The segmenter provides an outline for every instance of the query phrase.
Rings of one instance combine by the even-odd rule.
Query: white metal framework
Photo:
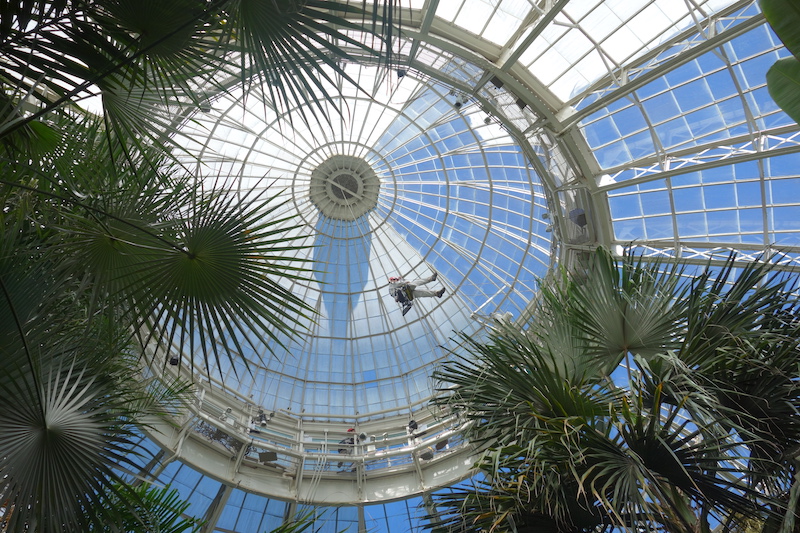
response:
[[[342,506],[321,519],[331,531],[413,531],[426,501],[419,495],[467,476],[473,449],[459,437],[457,421],[430,413],[426,404],[434,389],[429,373],[458,347],[454,332],[480,335],[493,314],[518,318],[535,293],[537,279],[558,262],[570,265],[599,243],[614,250],[630,244],[649,254],[708,260],[738,249],[744,259],[781,252],[788,268],[800,261],[800,129],[768,97],[763,76],[771,63],[788,54],[765,23],[755,0],[414,0],[404,10],[397,71],[381,71],[369,65],[344,66],[369,94],[341,85],[343,116],[326,129],[293,121],[294,129],[281,128],[282,114],[247,100],[234,88],[185,125],[198,142],[191,150],[204,174],[233,181],[245,191],[268,186],[286,191],[279,212],[298,213],[305,222],[303,237],[320,272],[314,283],[289,285],[320,313],[311,335],[285,353],[244,353],[255,369],[252,374],[229,365],[205,370],[203,392],[190,416],[154,438],[167,448],[158,479],[175,484],[209,522],[206,531],[261,531],[280,521],[293,506],[310,503]],[[388,275],[424,277],[434,271],[447,291],[445,298],[423,301],[405,318],[388,296]],[[410,420],[425,427],[425,435],[412,436]],[[339,445],[353,428],[354,443]],[[310,194],[318,182],[325,197]]]

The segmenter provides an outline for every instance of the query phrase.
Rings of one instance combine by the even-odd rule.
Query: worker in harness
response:
[[[423,279],[408,281],[400,277],[389,277],[389,293],[402,308],[403,317],[413,306],[413,299],[420,297],[435,297],[440,298],[444,295],[445,289],[443,288],[437,291],[417,288],[420,286],[425,285],[436,280],[438,275],[435,271],[431,276]]]

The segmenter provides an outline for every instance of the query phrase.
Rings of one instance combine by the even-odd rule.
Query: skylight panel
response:
[[[531,5],[525,0],[502,0],[492,16],[489,19],[485,29],[481,36],[496,44],[504,45],[509,38],[509,36],[514,34],[521,25],[523,20],[531,9]]]
[[[586,34],[591,36],[599,43],[614,32],[619,30],[622,23],[618,13],[613,10],[612,7],[606,4],[599,4],[580,21],[580,27]]]
[[[464,5],[464,0],[439,0],[436,9],[436,16],[441,18],[449,22],[453,22]]]
[[[563,35],[569,31],[569,25],[562,15],[556,15],[556,21],[562,22],[559,24],[552,24],[545,28],[542,32],[522,53],[519,60],[520,63],[528,67],[528,69],[539,77],[540,72],[531,69],[530,65],[535,61],[543,54],[547,53],[555,43],[559,41]]]
[[[598,79],[653,48],[692,24],[693,20],[685,3],[672,0],[657,0],[647,3],[620,0],[593,5],[584,3],[573,6],[570,2],[555,19],[554,23],[533,42],[520,59],[555,95],[565,101]],[[705,8],[718,8],[722,2],[707,2]]]
[[[548,86],[556,79],[571,67],[571,62],[563,54],[561,48],[553,47],[548,50],[531,65],[529,67],[532,71],[536,72],[540,80]]]
[[[628,22],[627,26],[637,37],[641,43],[651,44],[656,44],[661,40],[666,38],[670,33],[664,31],[670,28],[679,20],[686,15],[685,3],[677,3],[673,1],[672,4],[679,5],[679,9],[666,12],[662,10],[658,2],[652,4],[646,7],[632,18]]]
[[[570,0],[563,8],[564,13],[566,13],[574,20],[580,20],[584,18],[586,14],[593,10],[599,5],[604,4],[603,0]]]
[[[608,0],[603,2],[610,10],[614,12],[619,20],[624,21],[628,21],[646,6],[650,4],[652,0]],[[681,6],[686,3],[681,2]]]
[[[603,51],[611,60],[616,65],[621,65],[637,53],[644,43],[640,39],[629,26],[626,25],[619,28],[606,38],[601,45]]]
[[[800,236],[800,225],[796,216],[800,211],[796,194],[800,187],[800,179],[789,166],[797,164],[797,154],[764,159],[761,164],[746,162],[711,168],[698,172],[689,172],[672,177],[667,181],[658,179],[609,192],[609,203],[616,237],[621,240],[635,239],[643,240],[678,239],[682,242],[720,242],[756,244],[779,243],[795,246]],[[676,234],[668,233],[667,219],[672,219]],[[764,220],[769,224],[765,229]]]
[[[377,68],[346,64],[345,69],[373,93],[370,98],[346,88],[347,100],[336,102],[344,113],[339,116],[328,102],[321,101],[332,121],[328,124],[294,119],[291,128],[275,128],[285,113],[249,103],[253,97],[235,89],[215,101],[210,112],[196,114],[185,126],[186,133],[208,137],[203,157],[215,178],[235,181],[242,189],[264,187],[263,178],[278,179],[271,190],[282,195],[276,214],[298,213],[305,227],[293,233],[304,236],[302,242],[315,247],[307,256],[318,270],[313,283],[286,280],[287,287],[320,313],[307,335],[271,356],[267,346],[243,347],[253,366],[253,374],[225,362],[220,370],[265,409],[299,409],[341,416],[385,411],[427,398],[431,393],[428,377],[432,364],[445,356],[445,347],[451,340],[433,332],[432,323],[443,330],[473,332],[482,326],[468,316],[490,296],[504,290],[528,252],[534,254],[532,231],[544,232],[544,222],[533,220],[539,180],[526,165],[520,168],[511,187],[532,206],[519,231],[505,225],[502,231],[489,232],[491,212],[512,207],[492,206],[491,183],[494,174],[509,177],[504,157],[489,165],[485,150],[490,146],[503,147],[519,163],[522,151],[505,130],[475,106],[457,113],[441,87],[429,87],[411,73],[401,78],[380,75]],[[315,170],[338,156],[363,159],[381,179],[375,206],[353,220],[327,214],[309,193]],[[449,298],[416,302],[414,312],[404,318],[387,293],[388,276],[424,277],[438,271]],[[460,61],[449,66],[448,72],[474,77],[473,67]],[[344,159],[336,159],[329,172],[340,172]],[[499,296],[496,305],[511,306],[513,301]],[[474,261],[492,263],[476,270]],[[483,246],[491,234],[492,247]],[[366,381],[365,372],[376,377]],[[446,182],[463,184],[447,187]]]
[[[554,93],[566,95],[568,98],[577,93],[593,81],[611,70],[612,67],[598,50],[592,50],[584,57],[555,81],[551,84],[550,88]]]
[[[487,22],[491,17],[494,11],[494,7],[493,2],[486,2],[482,0],[471,0],[469,8],[460,11],[455,21],[455,23],[468,31],[477,35],[480,34]]]
[[[504,44],[507,40],[509,35],[513,34],[521,26],[522,20],[506,13],[499,9],[489,20],[484,31],[481,36],[494,43],[500,45]]]

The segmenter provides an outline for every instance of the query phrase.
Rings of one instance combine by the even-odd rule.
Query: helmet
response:
[[[389,281],[392,282],[396,282],[400,280],[402,278],[396,277],[389,277]]]

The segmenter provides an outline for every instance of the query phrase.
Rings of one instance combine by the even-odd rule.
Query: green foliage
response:
[[[119,487],[112,497],[111,503],[117,508],[121,509],[121,515],[114,524],[106,523],[90,526],[90,533],[115,533],[121,531],[127,533],[198,533],[204,523],[197,519],[184,517],[190,505],[181,500],[178,491],[167,486],[160,488],[144,484],[125,490],[125,487]],[[90,512],[96,510],[91,507]]]
[[[28,530],[33,524],[38,531],[84,530],[89,522],[82,509],[98,508],[97,521],[115,521],[116,508],[109,505],[109,498],[119,491],[115,487],[119,473],[131,465],[135,428],[149,416],[171,414],[183,404],[188,385],[151,376],[144,379],[131,346],[129,329],[102,312],[87,320],[85,296],[79,280],[39,246],[48,240],[31,227],[12,220],[3,228],[0,267],[0,451],[0,468],[5,484],[3,497],[13,504],[7,531]]]
[[[767,73],[767,77],[768,91],[775,102],[796,122],[800,122],[800,61],[795,57],[788,57],[779,60],[771,66]]]
[[[6,483],[3,496],[11,511],[9,531],[34,527],[37,531],[85,530],[91,521],[116,523],[121,520],[113,500],[130,496],[119,475],[128,465],[135,432],[150,415],[173,413],[187,386],[142,376],[143,357],[163,357],[173,349],[201,355],[207,367],[255,346],[291,341],[313,318],[313,310],[286,288],[285,279],[308,279],[312,273],[295,257],[297,246],[288,236],[297,224],[275,216],[274,193],[266,183],[259,193],[228,192],[230,185],[189,174],[173,154],[183,142],[177,125],[210,96],[205,91],[224,91],[219,72],[243,82],[246,90],[269,79],[268,106],[292,108],[315,101],[324,88],[317,78],[322,64],[331,72],[344,73],[334,58],[347,56],[335,42],[356,44],[345,32],[372,32],[378,47],[357,46],[364,55],[376,57],[383,46],[384,17],[370,19],[360,7],[317,3],[212,1],[148,2],[118,0],[109,2],[27,2],[0,9],[0,31],[3,37],[0,114],[0,196],[5,204],[0,216],[0,404],[0,472]],[[99,87],[105,112],[101,119],[91,119],[76,106],[91,87]],[[89,508],[101,509],[95,517],[81,512]]]
[[[395,0],[375,0],[374,5],[331,2],[327,0],[263,2],[259,0],[183,0],[166,2],[155,0],[114,0],[106,2],[26,2],[0,10],[0,30],[3,40],[0,86],[11,104],[0,110],[0,138],[12,135],[43,114],[68,109],[99,88],[109,133],[114,132],[122,142],[136,144],[144,140],[178,150],[182,146],[175,118],[194,111],[213,93],[222,92],[237,82],[246,89],[268,85],[263,105],[300,113],[304,120],[325,120],[323,107],[315,103],[321,99],[336,104],[329,91],[337,76],[356,84],[346,73],[338,59],[354,60],[343,45],[359,50],[357,55],[390,64],[394,27]],[[352,37],[353,33],[366,35],[370,46]]]
[[[274,193],[266,182],[259,193],[245,193],[188,171],[179,158],[187,141],[179,126],[213,96],[236,86],[263,96],[263,106],[301,113],[302,120],[326,120],[318,100],[339,101],[327,92],[346,76],[340,58],[390,62],[394,31],[394,0],[375,0],[375,4],[340,4],[324,0],[264,2],[260,0],[119,0],[79,2],[33,0],[0,3],[0,196],[0,454],[1,493],[8,531],[103,531],[106,525],[126,530],[181,531],[196,525],[169,527],[166,515],[184,512],[174,493],[135,490],[119,477],[132,465],[137,433],[151,416],[171,415],[181,408],[188,385],[155,376],[173,349],[201,356],[208,367],[224,358],[234,359],[249,347],[291,342],[313,318],[313,310],[287,289],[286,279],[309,280],[311,273],[295,255],[297,247],[290,234],[298,223],[275,216]],[[85,97],[100,96],[102,116],[93,120],[81,107]],[[355,58],[345,51],[344,45],[358,51]],[[353,34],[366,35],[367,46]]]
[[[787,277],[773,275],[769,263],[754,263],[735,269],[733,259],[717,270],[709,268],[690,279],[679,264],[647,261],[631,255],[615,261],[607,251],[598,248],[586,271],[574,276],[566,273],[542,283],[540,305],[525,329],[506,326],[497,329],[485,344],[466,337],[469,353],[444,364],[433,376],[442,384],[435,406],[453,409],[467,422],[468,436],[488,449],[477,466],[483,477],[474,490],[460,489],[436,498],[440,513],[431,517],[429,528],[438,531],[604,531],[621,528],[667,531],[705,531],[712,522],[735,524],[782,517],[793,480],[793,456],[800,445],[800,427],[796,415],[800,402],[798,322],[794,318],[797,301]],[[569,331],[569,343],[558,337]]]
[[[779,38],[792,54],[796,56],[800,56],[800,6],[795,0],[760,0],[760,6],[765,17]]]
[[[188,385],[163,379],[142,369],[145,354],[167,354],[167,348],[205,354],[205,358],[236,357],[243,343],[281,334],[290,339],[310,309],[280,283],[281,278],[311,276],[291,255],[295,247],[282,230],[292,223],[271,216],[270,197],[229,194],[220,189],[205,191],[202,180],[194,180],[156,150],[135,151],[109,142],[99,121],[54,116],[49,127],[60,133],[55,149],[16,160],[0,159],[0,191],[5,208],[0,218],[0,422],[0,472],[6,484],[2,495],[11,507],[8,531],[20,531],[35,525],[36,531],[84,530],[93,523],[118,523],[122,509],[112,501],[135,498],[118,475],[132,465],[139,428],[146,427],[147,417],[173,414],[182,406]],[[214,342],[219,333],[231,344]],[[88,516],[83,510],[98,509]]]
[[[767,84],[769,92],[775,102],[796,122],[800,122],[800,6],[795,0],[760,0],[760,5],[765,17],[781,41],[794,56],[778,60],[769,70],[767,74]]]

